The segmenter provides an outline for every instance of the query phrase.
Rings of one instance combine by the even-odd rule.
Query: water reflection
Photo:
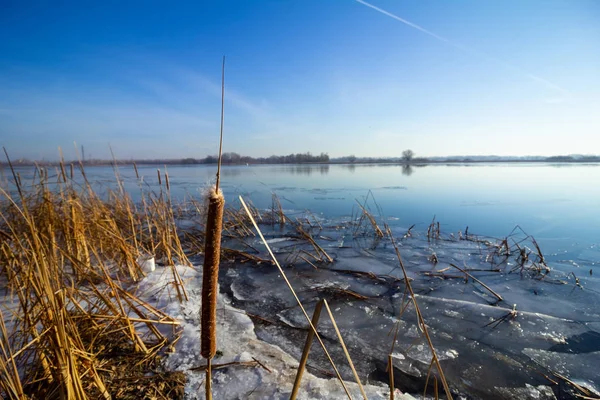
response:
[[[289,172],[294,175],[310,175],[314,173],[318,172],[322,175],[328,175],[330,166],[327,164],[322,165],[294,165],[286,166],[282,168],[284,171]]]
[[[370,164],[359,164],[359,167],[363,168],[368,167],[373,167],[371,168],[378,167],[389,168],[390,165],[395,166],[400,166],[402,170],[402,174],[406,176],[410,176],[414,173],[415,167],[421,167],[424,165],[415,165],[415,166],[408,164],[403,164],[399,165],[397,164],[374,163]],[[352,173],[355,173],[357,166],[356,164],[341,164],[340,166],[345,169]]]
[[[326,164],[319,165],[311,164],[291,164],[287,165],[273,165],[267,166],[263,165],[243,166],[233,166],[222,168],[222,175],[228,177],[238,177],[247,174],[256,175],[260,169],[265,168],[271,171],[288,173],[292,175],[310,175],[314,173],[318,173],[321,175],[326,175],[329,173],[330,165]]]
[[[273,171],[288,173],[292,175],[300,175],[309,176],[313,174],[328,175],[331,168],[341,168],[353,174],[357,171],[357,167],[362,168],[388,168],[391,166],[401,167],[402,174],[406,176],[411,176],[414,172],[416,167],[422,167],[422,165],[398,164],[380,164],[375,163],[371,164],[337,164],[332,167],[328,164],[299,164],[277,165],[266,167]],[[233,166],[231,167],[226,167],[222,169],[222,175],[226,177],[238,177],[245,174],[251,174],[256,175],[257,168],[262,168],[265,166],[252,166],[248,167],[240,166]]]
[[[349,172],[354,173],[356,169],[356,165],[354,164],[342,164],[342,167],[348,170]]]

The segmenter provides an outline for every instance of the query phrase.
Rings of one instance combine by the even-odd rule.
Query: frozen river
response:
[[[240,194],[260,208],[272,207],[272,192],[278,195],[285,210],[293,213],[307,210],[326,218],[350,217],[357,200],[362,201],[370,190],[389,225],[408,228],[415,223],[415,230],[426,230],[434,215],[440,223],[442,232],[465,231],[466,227],[473,233],[501,238],[506,236],[518,225],[537,240],[547,257],[553,261],[570,263],[586,273],[600,262],[600,170],[599,164],[552,165],[536,163],[522,164],[436,165],[421,167],[409,167],[398,165],[287,165],[225,166],[223,170],[222,186],[229,204],[239,205],[237,198]],[[210,181],[214,181],[215,166],[169,166],[168,170],[173,198],[180,201],[189,196],[198,196]],[[89,180],[100,188],[114,187],[114,174],[111,167],[85,167]],[[154,166],[137,166],[145,189],[158,190],[157,167],[163,175],[166,168]],[[118,169],[125,186],[134,197],[140,193],[133,168],[128,166]],[[24,181],[32,174],[32,168],[18,169]]]
[[[222,187],[229,203],[237,207],[240,195],[262,210],[271,208],[276,193],[287,216],[318,221],[310,233],[336,262],[315,267],[296,255],[306,247],[292,227],[264,227],[278,255],[290,265],[289,278],[309,310],[319,298],[328,298],[361,376],[374,380],[386,380],[385,366],[395,328],[399,330],[394,351],[397,387],[413,392],[422,390],[432,356],[419,331],[413,308],[407,307],[401,270],[389,240],[376,240],[370,234],[358,235],[353,223],[358,213],[357,201],[367,205],[378,223],[389,225],[397,241],[422,312],[453,392],[472,398],[549,398],[553,394],[540,385],[550,385],[544,375],[558,374],[600,391],[600,373],[593,366],[600,365],[600,248],[600,165],[495,164],[410,167],[394,165],[334,165],[236,166],[223,168]],[[276,270],[268,263],[254,267],[224,266],[221,278],[221,291],[231,297],[234,306],[265,319],[255,321],[257,335],[299,357],[306,332],[306,323]],[[189,196],[198,197],[214,176],[214,166],[172,166],[168,168],[172,197],[180,201]],[[102,188],[115,184],[112,169],[104,167],[86,168],[89,181]],[[138,166],[145,190],[158,190],[156,166]],[[121,167],[120,174],[133,197],[140,191],[132,167]],[[434,217],[439,222],[440,236],[427,238],[427,230]],[[256,238],[247,242],[263,257],[268,257]],[[570,398],[564,385],[553,390],[556,397]],[[314,350],[314,373],[325,364]],[[323,323],[324,337],[335,339],[331,326]],[[485,286],[466,276],[452,265],[467,270]],[[544,255],[541,261],[536,241]],[[349,369],[341,371],[350,380]],[[25,178],[30,170],[19,171]],[[504,237],[508,248],[501,248]]]

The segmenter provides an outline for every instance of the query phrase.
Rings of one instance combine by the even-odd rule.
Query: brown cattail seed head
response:
[[[225,201],[222,192],[217,193],[213,187],[209,193],[208,211],[205,238],[205,249],[203,271],[202,300],[201,315],[201,353],[204,358],[208,359],[212,359],[216,352],[216,310],[218,287],[218,274],[220,258],[220,251],[223,215]]]

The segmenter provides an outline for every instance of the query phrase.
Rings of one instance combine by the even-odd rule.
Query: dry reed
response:
[[[178,333],[168,335],[161,325],[170,328],[177,325],[176,321],[128,292],[126,288],[145,274],[136,261],[141,254],[168,253],[172,266],[177,262],[189,263],[179,242],[162,237],[174,233],[175,222],[167,211],[168,202],[156,201],[153,207],[138,207],[123,190],[117,174],[118,193],[109,191],[104,199],[95,193],[82,170],[83,186],[75,179],[75,171],[67,175],[65,164],[61,160],[55,182],[46,169],[36,168],[33,181],[25,183],[8,159],[13,181],[0,190],[0,229],[2,236],[0,247],[0,277],[2,287],[16,302],[10,315],[3,314],[0,329],[0,395],[10,398],[62,398],[69,399],[126,397],[127,386],[150,371],[161,349],[177,338]],[[165,387],[166,375],[156,375],[143,392],[149,395],[159,393],[158,386]],[[164,225],[153,214],[162,212]]]
[[[300,300],[297,295],[287,277],[284,271],[280,265],[266,240],[263,235],[258,225],[254,219],[249,209],[246,205],[242,197],[240,195],[239,199],[254,227],[258,233],[263,243],[266,247],[268,252],[279,271],[289,289],[309,324],[310,328],[319,342],[327,358],[335,372],[335,374],[343,388],[348,398],[352,398],[342,378],[321,337],[317,331]]]
[[[425,385],[425,391],[427,390],[430,373],[433,366],[435,366],[437,370],[445,392],[448,399],[450,400],[453,398],[438,357],[434,346],[431,340],[428,329],[416,299],[416,297],[409,279],[399,250],[390,228],[387,226],[387,233],[395,252],[404,277],[407,292],[410,296],[411,301],[415,309],[418,321],[418,325],[426,340],[432,354],[432,358]],[[437,399],[437,383],[435,384],[436,394]]]
[[[311,330],[309,330],[305,344],[296,374],[296,376],[291,395],[290,396],[290,400],[295,400],[297,396],[299,390],[302,377],[307,363],[310,350],[313,340],[314,336],[314,332]],[[311,319],[312,325],[316,327],[319,320],[323,304],[323,300],[320,300],[315,307],[313,314],[312,321]]]
[[[475,277],[464,269],[461,268],[451,263],[449,265],[462,272],[469,278],[473,279],[474,281],[478,283],[491,293],[492,295],[498,299],[498,301],[503,301],[504,299],[496,292],[480,280]]]

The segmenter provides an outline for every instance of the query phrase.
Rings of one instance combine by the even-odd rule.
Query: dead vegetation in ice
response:
[[[213,360],[213,397],[220,399],[288,399],[292,389],[299,361],[277,346],[258,339],[254,331],[254,323],[244,311],[232,307],[224,296],[218,295],[217,357]],[[164,367],[169,370],[181,371],[186,374],[185,399],[205,399],[203,386],[205,378],[203,371],[204,363],[200,354],[200,336],[199,325],[200,311],[201,272],[187,267],[178,267],[179,273],[185,282],[188,291],[189,301],[182,303],[174,302],[169,299],[168,293],[164,292],[158,297],[150,295],[167,286],[170,278],[164,269],[158,269],[150,274],[139,284],[139,291],[143,299],[144,293],[156,302],[156,306],[180,322],[182,328],[181,337],[164,360]],[[298,399],[328,399],[345,398],[345,393],[337,380],[320,378],[309,373],[304,374]],[[387,386],[380,384],[364,386],[369,399],[389,399],[389,393]],[[356,383],[346,382],[353,397],[360,397],[360,392]],[[396,399],[413,399],[413,396],[397,394]]]

